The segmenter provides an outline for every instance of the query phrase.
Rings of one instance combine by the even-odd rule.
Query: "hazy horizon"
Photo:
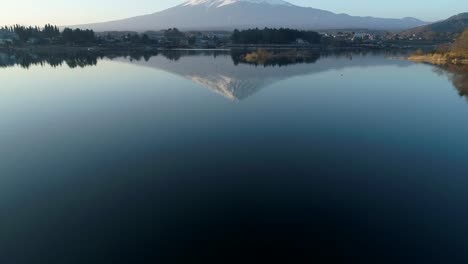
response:
[[[89,0],[76,1],[64,0],[33,1],[29,0],[16,0],[18,1],[4,3],[2,7],[4,13],[0,18],[0,25],[22,24],[27,25],[42,25],[49,23],[60,25],[66,25],[101,22],[158,12],[185,2],[185,0],[172,1],[166,0],[160,0],[156,2],[149,0],[137,0],[133,1],[123,0],[104,0],[96,2]],[[440,2],[416,0],[411,2],[400,0],[395,0],[390,3],[385,3],[368,0],[349,1],[345,3],[338,0],[330,0],[325,2],[316,0],[288,0],[293,4],[327,10],[336,13],[344,13],[357,16],[370,16],[388,18],[394,18],[413,17],[430,22],[444,19],[451,16],[468,10],[468,2],[462,4],[458,1],[452,0],[445,1],[445,7],[440,7]],[[402,6],[407,6],[403,11]]]

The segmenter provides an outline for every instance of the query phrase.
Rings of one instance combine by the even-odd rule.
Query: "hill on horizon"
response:
[[[412,36],[412,35],[426,39],[432,40],[435,39],[443,39],[452,40],[458,37],[464,30],[468,28],[468,12],[465,12],[451,17],[445,20],[437,22],[427,25],[411,29],[403,32],[402,35],[405,36]]]
[[[394,19],[390,18],[361,17],[344,14],[336,14],[328,11],[307,7],[298,6],[282,0],[192,0],[157,13],[108,22],[69,26],[74,28],[92,29],[98,32],[107,31],[137,31],[160,30],[175,27],[184,30],[224,30],[243,29],[257,27],[286,27],[300,29],[321,30],[346,28],[388,30],[403,30],[429,24],[423,21],[413,18]]]

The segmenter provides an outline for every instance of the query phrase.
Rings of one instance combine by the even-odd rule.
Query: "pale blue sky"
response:
[[[59,25],[78,24],[92,22],[99,22],[151,13],[185,2],[184,0],[41,0],[1,0],[0,19],[0,24],[36,24],[41,25],[48,22]],[[293,4],[312,7],[332,11],[338,13],[346,13],[352,15],[385,17],[398,18],[410,16],[429,21],[444,19],[455,14],[468,11],[468,1],[458,0],[378,0],[289,0]]]

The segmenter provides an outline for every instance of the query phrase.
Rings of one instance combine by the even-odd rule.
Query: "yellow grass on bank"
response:
[[[440,54],[434,53],[436,54],[432,54],[418,55],[419,54],[412,55],[408,58],[410,61],[424,63],[428,63],[436,65],[457,64],[467,65],[468,63],[468,59],[459,57],[454,57],[450,55],[452,54]]]

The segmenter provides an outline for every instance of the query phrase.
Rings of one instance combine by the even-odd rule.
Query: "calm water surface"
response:
[[[444,69],[409,62],[388,54],[355,54],[325,55],[297,64],[285,62],[266,66],[242,63],[229,53],[187,53],[151,56],[138,60],[120,57],[110,58],[21,59],[0,53],[0,263],[190,263],[203,258],[223,262],[253,253],[258,263],[275,258],[327,257],[327,263],[337,260],[347,263],[370,260],[376,263],[468,263],[468,102],[464,96],[468,90],[468,73],[461,69]]]

